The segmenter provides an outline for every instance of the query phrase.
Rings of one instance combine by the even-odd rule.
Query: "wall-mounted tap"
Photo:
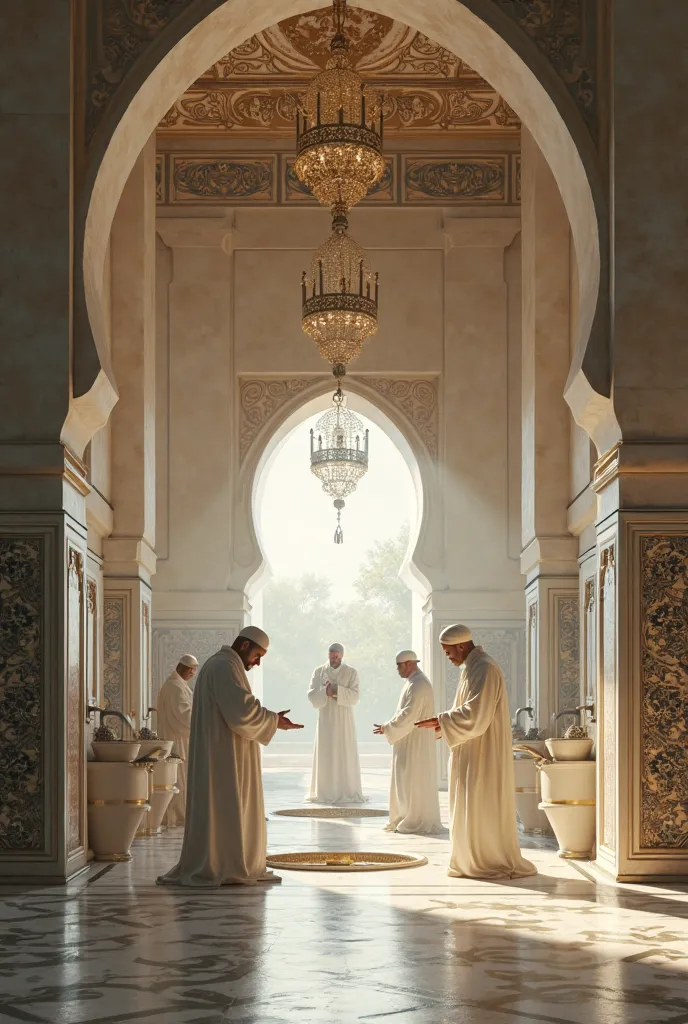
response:
[[[566,709],[554,714],[553,712],[552,719],[554,726],[554,736],[556,737],[558,729],[558,719],[565,716],[570,716],[576,719],[580,722],[580,709]]]
[[[534,717],[534,709],[530,706],[526,706],[517,708],[515,714],[513,724],[512,722],[513,727],[519,727],[519,715],[525,712],[527,713],[530,720],[532,721]]]
[[[105,709],[89,701],[86,711],[86,722],[90,724],[92,717],[94,713],[98,712],[102,713]],[[101,721],[102,724],[102,718]]]
[[[596,721],[595,712],[595,703],[591,700],[585,705],[579,706],[576,710],[580,713],[580,717],[582,720],[582,713],[586,712],[590,714],[590,721],[593,725]]]
[[[106,708],[106,709],[101,710],[101,714],[100,721],[102,726],[103,720],[108,717],[116,717],[129,726],[132,733],[135,731],[136,727],[132,719],[127,715],[119,710]]]

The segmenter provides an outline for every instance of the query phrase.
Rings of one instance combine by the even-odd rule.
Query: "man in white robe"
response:
[[[397,653],[396,663],[399,676],[405,681],[394,716],[388,722],[374,726],[374,734],[384,736],[393,747],[392,773],[390,786],[389,823],[385,830],[399,833],[432,835],[445,832],[440,816],[435,740],[431,731],[415,729],[416,722],[434,716],[434,697],[431,682],[420,669],[418,656],[411,649]]]
[[[164,824],[171,827],[184,825],[185,813],[188,751],[193,695],[193,691],[189,683],[197,672],[198,662],[194,655],[186,654],[180,658],[176,668],[161,687],[156,700],[157,710],[157,734],[160,739],[173,740],[172,752],[182,758],[178,765],[177,782],[178,793],[173,796],[164,818]]]
[[[362,790],[360,768],[353,708],[358,702],[361,694],[357,670],[343,662],[344,647],[336,642],[329,647],[327,662],[314,670],[307,697],[318,713],[310,790],[307,801],[330,805],[351,805],[365,802]]]
[[[440,636],[440,642],[446,655],[454,665],[462,667],[456,697],[451,710],[418,723],[419,727],[433,729],[446,740],[451,750],[449,792],[452,853],[448,872],[450,876],[495,880],[525,877],[536,873],[535,866],[521,856],[517,834],[511,725],[504,677],[497,663],[480,647],[474,646],[469,628],[458,624],[444,630]]]
[[[230,884],[251,884],[281,880],[266,868],[266,829],[259,744],[268,744],[277,729],[286,730],[303,728],[288,720],[286,712],[268,711],[252,693],[246,673],[265,656],[269,642],[268,636],[254,625],[244,628],[231,646],[224,646],[203,665],[195,688],[191,724],[185,834],[179,862],[172,870],[157,879],[159,884],[209,888]]]

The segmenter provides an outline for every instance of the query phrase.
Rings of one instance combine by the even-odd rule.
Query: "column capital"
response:
[[[513,241],[521,227],[520,217],[500,217],[468,218],[445,216],[443,222],[443,226],[445,242],[445,251],[455,248],[498,248],[505,249]]]
[[[542,536],[533,538],[526,546],[521,553],[521,571],[527,578],[527,585],[540,576],[576,576],[578,572],[578,543],[575,537],[568,535],[560,536]]]
[[[221,248],[226,252],[230,252],[232,247],[232,237],[236,229],[234,214],[230,213],[218,218],[173,218],[158,217],[156,221],[156,231],[168,248]]]
[[[598,516],[601,520],[618,509],[640,509],[665,508],[672,509],[685,508],[688,504],[686,496],[686,486],[688,482],[688,443],[682,442],[641,441],[637,442],[619,442],[602,455],[595,465],[592,487],[598,496]]]

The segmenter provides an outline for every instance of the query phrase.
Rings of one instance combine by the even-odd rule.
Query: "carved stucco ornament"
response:
[[[239,442],[242,463],[255,439],[285,404],[298,395],[306,399],[308,392],[320,393],[324,378],[291,377],[279,379],[269,378],[246,378],[239,381],[241,418]],[[366,377],[357,379],[363,386],[379,393],[402,414],[420,438],[431,456],[436,457],[438,453],[438,407],[436,382],[431,379],[407,379],[387,377]]]
[[[89,144],[116,92],[136,62],[161,33],[189,7],[189,0],[89,0],[84,3],[87,48],[86,69],[85,138]],[[597,108],[595,75],[596,51],[596,24],[594,0],[491,0],[512,18],[548,59],[573,96],[587,123],[594,129]],[[224,0],[207,0],[203,10],[206,15],[223,4]]]

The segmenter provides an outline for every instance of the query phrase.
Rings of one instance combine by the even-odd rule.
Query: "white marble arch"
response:
[[[434,589],[444,589],[447,585],[444,576],[444,501],[437,461],[430,454],[419,433],[394,402],[367,384],[364,377],[347,376],[344,385],[352,410],[362,413],[383,430],[396,445],[409,468],[416,492],[416,511],[407,552],[400,574],[411,590],[424,601]],[[255,511],[267,475],[283,441],[293,428],[314,414],[329,407],[334,390],[333,379],[328,376],[314,378],[313,383],[283,404],[254,437],[243,461],[237,482],[232,541],[232,575],[228,585],[231,590],[245,590],[250,601],[266,581],[266,564],[260,542]]]
[[[432,0],[358,0],[361,6],[401,21],[435,39],[464,59],[505,97],[532,135],[555,176],[570,222],[577,263],[578,319],[574,361],[566,395],[579,424],[609,447],[610,402],[606,379],[593,380],[584,367],[599,300],[601,267],[600,224],[604,224],[604,198],[590,137],[565,88],[542,57],[491,0]],[[77,228],[77,243],[83,242],[83,289],[92,332],[103,372],[108,369],[104,330],[104,271],[110,229],[119,198],[136,159],[167,110],[198,76],[230,49],[279,20],[309,11],[314,0],[231,0],[216,7],[215,1],[191,0],[184,15],[162,32],[125,81],[102,132],[86,176],[82,226]],[[106,401],[98,402],[98,387],[111,402],[112,393],[97,376],[88,391],[77,400],[88,405],[89,397],[108,414]],[[592,339],[595,349],[607,343],[597,331]],[[606,350],[597,352],[597,367],[605,364]],[[89,441],[85,427],[77,447]]]

